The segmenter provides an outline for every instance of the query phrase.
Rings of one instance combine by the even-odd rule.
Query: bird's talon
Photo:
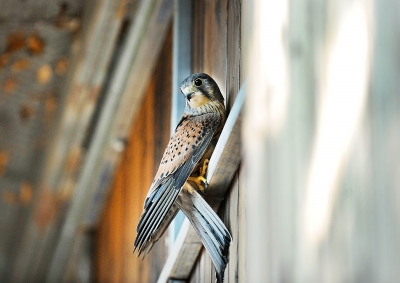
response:
[[[199,171],[200,175],[196,177],[190,177],[189,176],[188,181],[191,181],[196,184],[199,190],[204,194],[205,190],[205,189],[208,185],[205,175],[209,161],[208,159],[205,159]],[[204,183],[204,185],[201,184]]]
[[[208,166],[209,160],[207,159],[205,159],[203,163],[203,165],[200,171],[200,175],[203,176],[205,176],[206,171]]]
[[[196,184],[200,191],[204,193],[205,187],[206,186],[208,185],[206,180],[203,176],[199,175],[201,176],[194,177],[190,177],[189,176],[188,181],[190,181]],[[202,185],[202,181],[205,185],[205,186]]]

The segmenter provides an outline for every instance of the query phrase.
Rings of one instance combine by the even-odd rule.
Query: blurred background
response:
[[[177,86],[191,73],[206,72],[216,80],[225,98],[229,117],[217,149],[211,161],[207,178],[211,187],[206,198],[219,214],[233,236],[225,282],[398,282],[400,275],[400,79],[400,22],[400,2],[392,0],[284,0],[278,1],[242,0],[0,0],[0,282],[212,282],[216,279],[212,263],[184,216],[178,215],[168,231],[143,261],[131,253],[144,200],[169,138],[183,112],[184,100]]]

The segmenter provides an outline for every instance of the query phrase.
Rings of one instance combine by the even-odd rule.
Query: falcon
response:
[[[224,99],[216,82],[208,75],[204,73],[197,73],[188,77],[181,83],[180,88],[186,99],[186,105],[184,113],[173,134],[166,148],[157,172],[145,200],[143,211],[137,227],[137,236],[134,243],[134,253],[138,248],[138,255],[144,258],[164,232],[180,209],[187,216],[210,256],[216,270],[217,282],[223,282],[224,273],[228,260],[228,250],[232,238],[224,224],[213,210],[203,198],[199,192],[203,192],[207,185],[205,177],[208,161],[214,149],[226,119]]]

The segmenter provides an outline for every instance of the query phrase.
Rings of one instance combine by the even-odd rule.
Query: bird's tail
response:
[[[194,190],[189,193],[189,192],[183,189],[178,197],[177,202],[180,208],[188,218],[201,240],[211,258],[216,270],[217,280],[218,283],[222,283],[224,279],[224,273],[228,260],[228,252],[230,243],[232,239],[230,234],[226,227],[215,212],[201,196],[198,192]]]

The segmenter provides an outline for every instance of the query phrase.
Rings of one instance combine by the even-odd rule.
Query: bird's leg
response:
[[[207,187],[207,182],[205,176],[209,160],[207,159],[205,159],[202,166],[200,168],[199,172],[199,176],[193,177],[189,177],[188,180],[194,182],[198,187],[201,192],[204,192],[205,188],[206,185]],[[202,181],[205,184],[203,185],[202,186]]]

